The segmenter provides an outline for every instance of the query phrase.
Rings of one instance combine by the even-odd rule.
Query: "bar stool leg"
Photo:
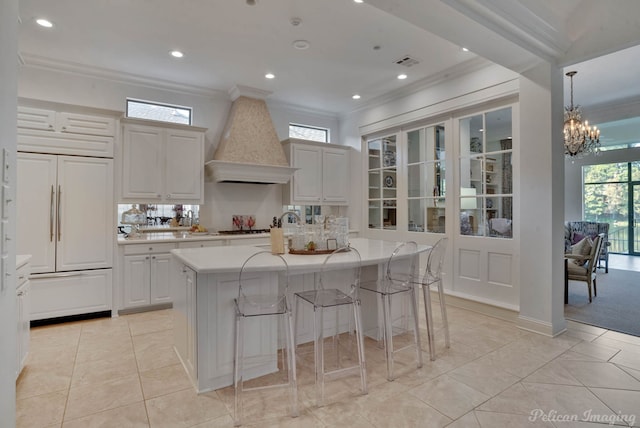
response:
[[[235,391],[234,408],[234,426],[240,426],[243,411],[242,406],[243,371],[243,353],[244,349],[243,338],[244,321],[242,316],[236,316],[236,334],[234,384]]]
[[[323,332],[324,328],[323,317],[323,307],[314,308],[314,328],[315,346],[316,356],[315,360],[316,370],[316,403],[318,407],[324,406],[324,372],[325,374],[324,365],[324,339]]]
[[[409,293],[409,296],[411,300],[411,306],[413,314],[414,324],[414,339],[416,348],[417,368],[421,368],[423,366],[423,362],[419,329],[419,318],[417,301],[416,288],[412,287]]]
[[[443,288],[442,278],[438,282],[438,289],[440,304],[442,318],[445,335],[445,342],[446,348],[450,348],[450,338],[448,321],[446,309],[445,298]]]
[[[356,330],[356,335],[359,357],[360,368],[361,378],[361,387],[363,395],[368,393],[367,384],[366,366],[364,350],[364,345],[362,329],[361,318],[361,313],[360,304],[359,300],[356,300],[353,305],[354,309],[355,326]]]
[[[291,412],[293,417],[297,417],[299,414],[297,402],[298,402],[297,391],[297,379],[295,353],[295,343],[293,335],[294,330],[292,322],[292,316],[290,312],[287,312],[285,316],[286,318],[286,330],[285,334],[286,338],[286,344],[285,348],[287,352],[288,368],[288,379],[290,384]]]
[[[425,308],[427,328],[430,359],[431,361],[435,361],[435,353],[434,332],[432,312],[431,304],[430,291],[430,287],[426,284],[422,284],[423,292],[423,296]]]
[[[386,356],[387,376],[388,381],[393,381],[394,377],[393,372],[394,372],[393,349],[393,329],[390,311],[391,301],[391,295],[387,294],[380,294],[382,300],[383,306],[384,332],[383,336]]]

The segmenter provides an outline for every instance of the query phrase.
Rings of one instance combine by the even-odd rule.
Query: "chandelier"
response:
[[[573,77],[578,71],[570,71],[565,74],[571,79],[571,102],[570,106],[565,106],[564,117],[564,138],[565,156],[570,158],[579,157],[591,154],[599,154],[600,150],[600,141],[599,143],[600,130],[596,126],[591,127],[587,121],[582,122],[582,112],[579,105],[574,106],[573,101]]]

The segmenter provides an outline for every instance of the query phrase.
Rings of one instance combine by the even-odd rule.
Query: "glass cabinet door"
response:
[[[445,203],[446,186],[445,177],[445,168],[444,125],[440,124],[412,130],[406,133],[407,151],[407,159],[408,231],[444,233],[446,220]]]
[[[461,119],[459,123],[460,145],[460,191],[459,195],[460,221],[460,233],[464,235],[486,236],[504,238],[512,238],[513,204],[512,187],[513,183],[512,158],[512,108],[508,107]]]
[[[368,221],[370,229],[384,229],[395,230],[397,225],[396,217],[397,203],[397,171],[396,167],[397,157],[397,135],[391,135],[367,141],[368,171]]]

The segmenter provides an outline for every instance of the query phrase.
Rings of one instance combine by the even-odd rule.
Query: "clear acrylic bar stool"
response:
[[[314,290],[295,293],[296,303],[295,311],[296,317],[296,327],[299,310],[299,302],[305,302],[313,306],[314,314],[314,335],[316,402],[317,406],[324,406],[325,377],[337,377],[359,371],[360,376],[362,393],[367,395],[366,365],[365,361],[360,302],[358,295],[361,261],[360,255],[355,248],[344,247],[336,250],[325,258],[318,275]],[[348,367],[342,367],[329,371],[325,370],[324,345],[324,309],[335,308],[336,312],[336,321],[334,342],[336,347],[336,353],[337,363],[339,363],[339,355],[337,350],[339,345],[337,340],[339,324],[338,309],[345,305],[351,306],[354,321],[358,355],[358,364]],[[339,284],[347,286],[349,291],[345,292],[338,288],[334,288]]]
[[[425,308],[429,346],[430,360],[435,360],[435,343],[433,319],[431,304],[430,287],[433,284],[437,284],[438,293],[444,332],[445,336],[445,344],[448,349],[450,346],[450,339],[444,292],[443,293],[442,272],[448,239],[444,237],[439,240],[434,245],[428,255],[427,264],[424,274],[418,283],[422,286]]]
[[[234,361],[234,385],[235,389],[234,406],[234,425],[238,426],[242,424],[243,410],[242,395],[243,391],[259,390],[271,388],[288,387],[290,392],[291,416],[298,416],[296,368],[291,306],[288,301],[289,277],[287,263],[281,255],[274,255],[269,251],[260,251],[247,258],[241,267],[239,278],[238,297],[234,300],[236,312],[235,356]],[[283,321],[284,339],[284,348],[282,352],[282,369],[287,371],[287,382],[244,389],[244,333],[246,320],[259,317],[274,317],[279,321]],[[280,332],[281,322],[276,322],[275,328]],[[275,360],[276,366],[278,359],[276,355]]]
[[[381,280],[361,284],[361,289],[377,293],[381,298],[383,310],[383,338],[387,367],[387,378],[390,382],[395,379],[394,372],[394,354],[411,347],[415,347],[417,368],[422,367],[423,363],[419,331],[418,312],[415,279],[415,273],[417,254],[417,243],[410,241],[401,244],[393,251],[386,264],[385,275]],[[413,334],[413,343],[395,349],[393,342],[393,326],[394,322],[391,311],[392,297],[399,296],[409,297],[411,310]]]

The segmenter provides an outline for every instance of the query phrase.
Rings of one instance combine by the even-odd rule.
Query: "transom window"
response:
[[[131,99],[127,99],[126,106],[126,113],[127,117],[144,119],[183,124],[192,125],[192,108],[188,107],[158,103],[147,101]]]
[[[329,130],[325,128],[311,126],[298,124],[289,124],[289,137],[321,142],[329,142]]]

